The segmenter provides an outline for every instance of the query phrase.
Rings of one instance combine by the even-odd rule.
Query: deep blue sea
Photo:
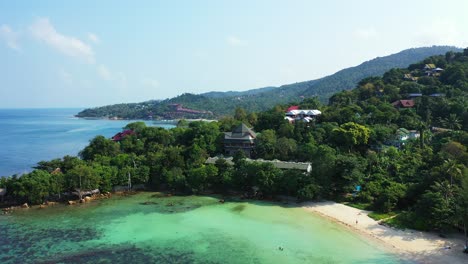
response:
[[[129,123],[135,121],[121,120],[91,120],[75,118],[74,115],[83,109],[0,109],[0,176],[7,176],[15,174],[22,174],[31,171],[33,166],[42,160],[48,160],[62,157],[66,155],[75,155],[88,144],[89,140],[98,135],[109,137],[121,131],[124,126]],[[147,125],[163,126],[169,128],[174,126],[163,124],[155,124],[148,120]]]

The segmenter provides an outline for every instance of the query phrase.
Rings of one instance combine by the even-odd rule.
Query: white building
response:
[[[315,120],[320,114],[321,116],[321,111],[314,109],[305,109],[303,110],[299,109],[295,109],[293,110],[289,110],[286,114],[285,119],[289,121],[287,122],[293,123],[298,120],[303,121],[308,123]]]

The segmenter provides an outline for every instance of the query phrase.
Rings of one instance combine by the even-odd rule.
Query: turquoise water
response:
[[[244,202],[227,202],[221,205],[217,199],[208,197],[154,197],[154,193],[142,193],[128,197],[120,197],[74,206],[61,206],[43,209],[28,209],[14,212],[12,215],[0,216],[0,263],[382,263],[404,263],[397,257],[339,225],[335,224],[302,209],[261,202],[248,203]]]
[[[117,120],[90,120],[80,119],[73,117],[82,109],[0,109],[0,142],[2,142],[0,149],[0,176],[8,176],[16,173],[21,174],[30,171],[32,167],[39,161],[62,157],[65,155],[75,155],[88,144],[89,140],[98,135],[103,135],[107,137],[111,137],[118,132],[127,124],[133,121]],[[174,127],[170,125],[160,125],[158,126]],[[154,125],[150,121],[147,125]]]

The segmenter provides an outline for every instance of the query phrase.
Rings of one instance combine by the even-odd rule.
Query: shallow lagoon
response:
[[[159,197],[153,193],[141,193],[128,197],[118,197],[75,206],[59,206],[43,209],[31,209],[16,211],[12,215],[0,216],[0,263],[199,263],[396,263],[403,263],[398,257],[386,251],[371,241],[351,232],[342,226],[331,222],[302,209],[263,202],[227,202],[221,205],[217,199],[209,197]]]

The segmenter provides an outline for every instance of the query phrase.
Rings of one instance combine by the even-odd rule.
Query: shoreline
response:
[[[217,119],[196,118],[187,119],[183,118],[175,119],[160,119],[162,120],[156,119],[132,119],[113,117],[81,117],[73,114],[73,118],[79,119],[90,120],[97,120],[118,121],[137,121],[149,122],[151,121],[156,124],[170,124],[177,125],[177,123],[181,120],[185,120],[189,122],[203,121],[204,122],[214,122],[219,120]]]
[[[304,210],[317,214],[334,222],[345,226],[352,231],[371,239],[390,251],[395,253],[403,259],[413,261],[416,263],[467,263],[468,257],[463,252],[464,240],[455,238],[441,238],[437,234],[407,229],[403,230],[396,229],[386,226],[380,225],[378,221],[368,217],[369,211],[362,210],[334,202],[330,201],[324,202],[310,202],[302,203],[301,206]],[[448,245],[452,249],[445,249]]]

